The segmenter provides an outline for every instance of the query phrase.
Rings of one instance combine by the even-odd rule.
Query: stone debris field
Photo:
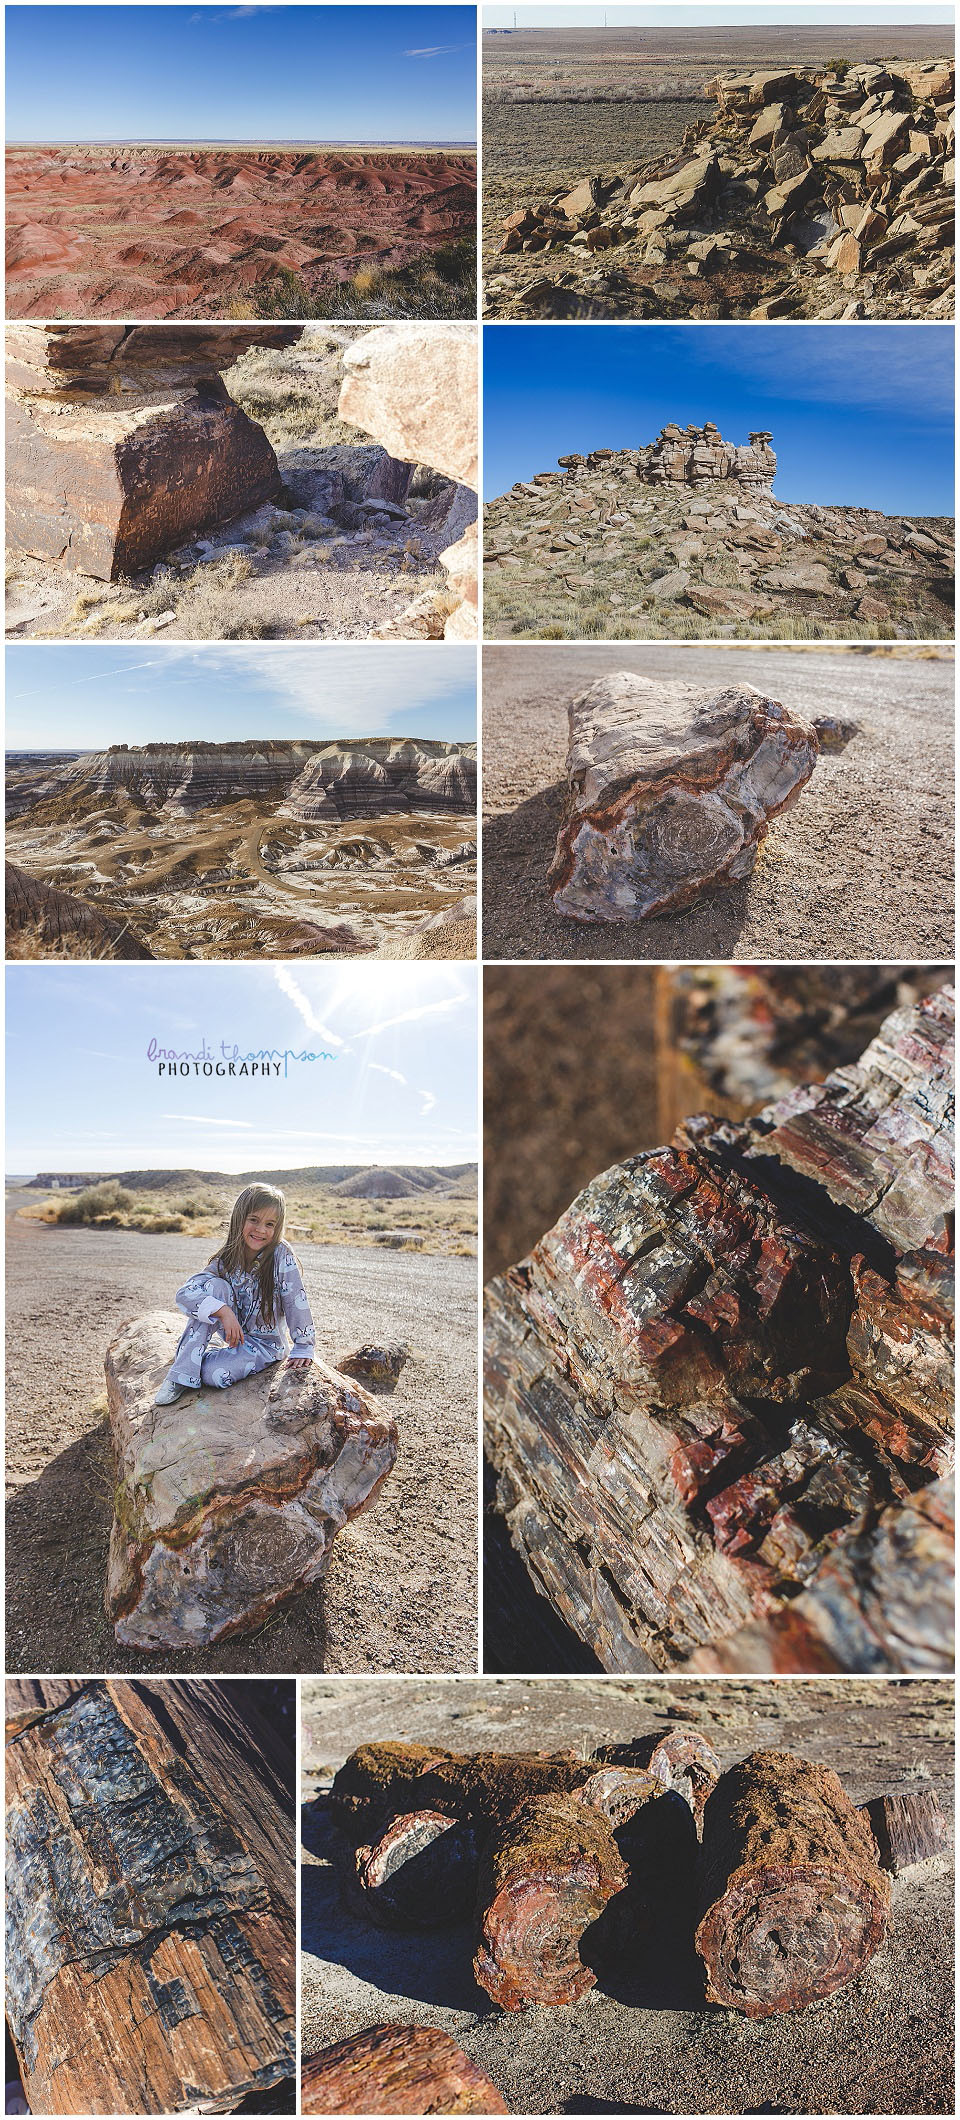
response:
[[[486,305],[490,316],[907,318],[944,319],[953,316],[954,68],[948,60],[912,65],[899,63],[723,75],[704,86],[716,108],[684,134],[683,147],[622,174],[590,171],[564,192],[523,201],[503,220],[498,248],[487,260]]]
[[[768,433],[754,433],[746,445],[728,443],[710,421],[702,427],[668,424],[650,446],[562,456],[559,469],[518,482],[485,508],[485,631],[488,638],[937,638],[952,636],[953,524],[946,518],[889,517],[868,508],[778,502],[771,487],[778,463]]]

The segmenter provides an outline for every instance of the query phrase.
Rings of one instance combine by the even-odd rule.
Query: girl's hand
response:
[[[236,1347],[243,1344],[244,1338],[243,1330],[237,1317],[230,1307],[224,1303],[214,1314],[219,1321],[222,1335],[228,1347]]]
[[[312,1365],[313,1357],[290,1357],[288,1360],[288,1368],[297,1371],[309,1369]]]

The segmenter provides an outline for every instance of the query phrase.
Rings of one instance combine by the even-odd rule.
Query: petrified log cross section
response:
[[[289,2077],[295,2068],[295,1878],[290,1765],[265,1721],[216,1683],[170,1681],[162,1688],[118,1681],[91,1681],[44,1709],[17,1700],[7,1750],[7,2009],[31,2111],[66,2115],[231,2110],[244,2095]]]
[[[142,572],[198,531],[226,522],[277,494],[281,482],[276,457],[264,432],[230,397],[220,373],[252,345],[286,345],[299,338],[301,326],[171,327],[20,325],[8,333],[7,434],[8,540],[12,549],[106,581]]]
[[[153,1312],[125,1327],[106,1354],[107,1397],[117,1476],[105,1602],[119,1641],[146,1651],[201,1646],[254,1629],[291,1593],[319,1579],[337,1531],[371,1503],[397,1457],[397,1422],[354,1381],[315,1360],[304,1376],[284,1364],[221,1390],[206,1387],[163,1409],[154,1405],[155,1392],[173,1357],[181,1321]]]
[[[559,913],[586,922],[638,919],[687,908],[709,893],[750,876],[772,819],[793,805],[813,771],[820,751],[816,732],[763,693],[744,685],[714,691],[618,672],[600,679],[570,705],[566,797],[549,885]]]
[[[487,1439],[511,1536],[538,1587],[610,1670],[725,1667],[726,1644],[736,1669],[950,1669],[952,1400],[949,1233],[952,1195],[952,993],[942,990],[891,1015],[858,1064],[838,1068],[823,1084],[800,1087],[746,1125],[688,1120],[669,1147],[635,1157],[596,1178],[524,1262],[491,1283],[487,1295],[486,1369]]]

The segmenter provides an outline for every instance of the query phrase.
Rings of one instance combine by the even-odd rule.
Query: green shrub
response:
[[[134,1195],[114,1181],[106,1181],[98,1185],[86,1188],[58,1206],[56,1220],[65,1224],[89,1224],[111,1215],[112,1226],[117,1226],[119,1219],[117,1212],[128,1209],[134,1205]]]

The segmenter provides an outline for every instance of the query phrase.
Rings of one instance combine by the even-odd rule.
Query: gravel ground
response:
[[[651,1963],[626,1968],[617,1996],[594,1989],[579,2005],[502,2015],[474,1985],[467,1929],[411,1937],[376,1929],[342,1909],[330,1864],[331,1832],[322,1795],[332,1772],[358,1743],[391,1737],[451,1744],[454,1748],[518,1750],[622,1740],[686,1716],[709,1732],[725,1766],[759,1746],[780,1745],[834,1766],[855,1801],[929,1777],[948,1815],[953,1815],[953,1686],[946,1681],[770,1680],[469,1679],[391,1683],[350,1678],[307,1681],[303,1689],[304,1848],[302,1878],[302,2036],[304,2053],[382,2020],[423,2023],[449,2031],[494,2080],[514,2113],[952,2113],[952,1882],[948,1860],[936,1857],[894,1880],[891,1936],[856,1982],[802,2014],[754,2021],[700,2003],[694,1969],[651,1951]]]
[[[303,1670],[443,1671],[476,1667],[476,1261],[303,1243],[297,1247],[317,1323],[319,1353],[331,1362],[374,1332],[407,1340],[413,1350],[392,1400],[400,1437],[397,1465],[374,1506],[338,1536],[324,1583],[305,1592],[253,1639],[149,1660],[150,1671],[291,1673]],[[149,1308],[172,1307],[173,1290],[209,1257],[209,1240],[128,1232],[54,1229],[9,1214],[7,1252],[7,1670],[23,1673],[131,1672],[144,1667],[144,1655],[118,1648],[101,1606],[113,1492],[104,1395],[103,1354],[122,1324]]]
[[[923,960],[950,955],[952,947],[953,851],[953,668],[950,660],[888,659],[850,653],[645,646],[570,646],[486,647],[483,654],[484,955],[491,958],[706,960]],[[840,753],[823,755],[793,809],[774,822],[752,877],[683,914],[642,922],[582,925],[556,915],[545,884],[560,818],[567,735],[567,703],[597,677],[615,669],[709,684],[744,681],[769,692],[804,717],[830,711],[859,721],[862,732]]]

